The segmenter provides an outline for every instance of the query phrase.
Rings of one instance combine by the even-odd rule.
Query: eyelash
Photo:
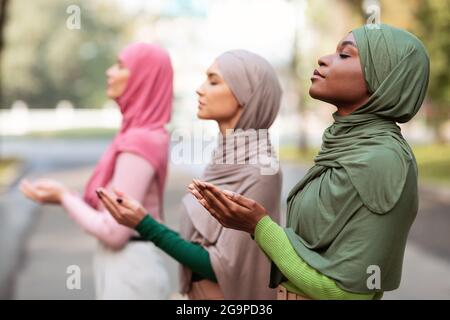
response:
[[[339,54],[340,58],[343,59],[349,58],[351,56],[343,54]]]

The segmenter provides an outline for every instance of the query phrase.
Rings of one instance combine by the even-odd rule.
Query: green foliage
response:
[[[427,48],[430,56],[431,64],[431,74],[428,95],[432,103],[432,107],[431,117],[433,122],[437,124],[450,119],[450,75],[449,71],[450,59],[450,0],[428,0],[421,1],[417,11],[417,33]]]
[[[10,4],[8,21],[5,32],[5,48],[2,61],[3,97],[0,107],[9,107],[14,100],[21,99],[27,102],[30,107],[54,107],[59,100],[66,99],[72,101],[76,106],[87,107],[93,107],[101,105],[105,100],[105,70],[114,62],[117,51],[119,47],[120,35],[124,19],[117,8],[113,5],[99,4],[95,1],[32,0],[14,0]],[[66,22],[70,15],[66,10],[69,5],[78,5],[81,10],[81,29],[72,30],[66,27]]]
[[[419,168],[419,177],[421,181],[439,183],[450,185],[450,145],[432,144],[434,145],[415,146],[413,150],[417,160]]]
[[[429,145],[413,146],[413,151],[418,164],[420,182],[424,182],[450,185],[450,145],[433,144]],[[309,148],[303,152],[296,147],[292,146],[284,146],[280,148],[279,154],[282,161],[288,161],[297,162],[305,166],[311,166],[314,164],[313,160],[320,150],[317,148]]]

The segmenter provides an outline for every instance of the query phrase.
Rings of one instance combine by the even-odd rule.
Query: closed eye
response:
[[[345,59],[350,57],[350,55],[343,54],[339,54],[339,55],[341,59]]]

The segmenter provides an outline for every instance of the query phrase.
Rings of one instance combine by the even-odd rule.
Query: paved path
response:
[[[91,260],[96,241],[81,231],[66,215],[61,208],[54,206],[37,206],[22,197],[15,189],[6,195],[0,196],[0,255],[0,298],[31,299],[94,299]],[[420,211],[411,231],[404,262],[402,283],[398,290],[385,294],[385,299],[450,299],[450,238],[447,234],[450,230],[450,203],[441,197],[435,197],[431,192],[421,192]],[[25,146],[11,144],[6,150],[21,150],[34,159],[29,171],[36,175],[43,175],[61,180],[74,189],[81,190],[92,169],[92,165],[106,145],[105,141],[80,142],[79,147],[68,150],[64,143],[57,142],[52,145],[52,162],[45,161],[46,153],[42,151],[44,145],[32,143]],[[199,176],[202,166],[177,166],[171,165],[169,173],[169,179],[165,197],[166,221],[171,228],[178,229],[178,207],[186,186],[192,177]],[[283,188],[284,200],[289,190],[305,173],[304,168],[289,164],[283,164],[284,179]],[[71,265],[79,265],[82,271],[82,290],[66,290],[67,267]],[[172,259],[161,253],[170,275],[173,298],[178,298],[177,265]],[[80,152],[84,158],[84,165],[77,161]],[[78,154],[75,150],[81,150]]]

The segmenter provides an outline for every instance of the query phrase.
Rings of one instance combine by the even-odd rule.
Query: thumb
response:
[[[120,191],[114,187],[112,188],[114,193],[118,196],[120,197],[124,197],[126,196],[124,192]]]
[[[232,191],[226,190],[221,191],[231,200],[240,205],[247,208],[252,208],[252,207],[255,203],[255,201],[251,199],[245,197],[239,194]]]

